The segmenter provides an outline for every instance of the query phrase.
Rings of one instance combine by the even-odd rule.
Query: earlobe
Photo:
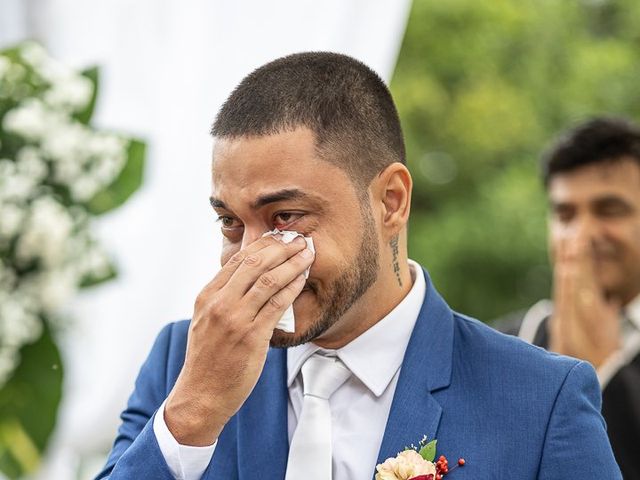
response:
[[[411,176],[406,166],[400,163],[393,163],[380,173],[379,182],[380,189],[379,191],[382,207],[382,221],[384,228],[388,233],[390,237],[398,234],[407,223],[410,211],[412,184]]]

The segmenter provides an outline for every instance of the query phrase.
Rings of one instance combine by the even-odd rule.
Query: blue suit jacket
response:
[[[500,478],[521,480],[532,479],[557,480],[621,479],[607,438],[604,422],[600,414],[601,394],[593,368],[587,363],[556,355],[499,333],[477,321],[453,312],[434,289],[427,276],[427,293],[406,352],[378,458],[382,462],[423,437],[438,438],[437,453],[446,455],[452,464],[461,456],[467,463],[446,477],[452,480]],[[224,428],[210,464],[202,478],[207,480],[276,480],[284,478],[288,453],[286,365],[286,350],[271,349],[256,387],[240,410]],[[140,372],[122,419],[115,443],[104,470],[97,478],[123,479],[172,479],[153,433],[153,416],[172,388],[183,365],[189,323],[185,321],[168,325],[162,330]]]

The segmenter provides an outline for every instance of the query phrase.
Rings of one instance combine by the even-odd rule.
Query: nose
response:
[[[595,216],[589,213],[582,213],[575,223],[574,228],[572,233],[574,238],[581,238],[591,243],[597,240],[602,234],[601,222]]]
[[[253,227],[249,228],[245,225],[242,241],[241,249],[244,249],[262,237],[267,230],[263,228]]]

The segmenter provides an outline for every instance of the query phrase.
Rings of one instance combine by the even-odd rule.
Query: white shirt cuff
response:
[[[217,442],[209,446],[199,447],[182,445],[178,443],[167,427],[164,418],[164,413],[165,401],[161,405],[155,415],[153,425],[154,432],[162,454],[172,474],[176,480],[200,480],[210,461],[213,455]]]

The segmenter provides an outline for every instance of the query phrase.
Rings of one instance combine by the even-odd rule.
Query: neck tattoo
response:
[[[399,239],[399,235],[395,235],[391,240],[389,244],[392,250],[393,260],[393,269],[395,273],[399,286],[402,287],[402,280],[400,274],[400,268],[398,259],[399,253],[399,245],[398,247]]]

